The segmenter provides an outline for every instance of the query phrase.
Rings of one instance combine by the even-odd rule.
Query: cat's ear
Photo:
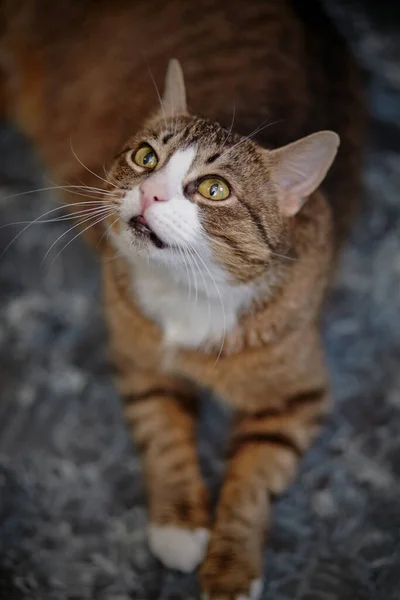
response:
[[[339,136],[331,131],[320,131],[273,151],[269,153],[269,159],[273,158],[272,177],[281,190],[280,205],[281,213],[287,216],[293,216],[299,211],[309,196],[316,190],[323,180],[332,164],[338,149],[340,141]]]
[[[183,73],[180,63],[177,59],[171,59],[169,63],[166,76],[163,100],[163,111],[167,117],[175,116],[179,114],[187,114],[186,92]]]

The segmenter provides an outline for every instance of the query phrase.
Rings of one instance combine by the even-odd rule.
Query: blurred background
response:
[[[10,222],[30,222],[58,205],[55,193],[34,190],[50,186],[26,141],[5,122],[0,130],[0,599],[39,600],[185,600],[199,598],[194,578],[168,572],[150,555],[146,543],[146,511],[142,477],[137,457],[126,430],[108,364],[105,332],[101,312],[101,292],[98,268],[94,259],[67,221],[27,227]],[[324,332],[327,353],[333,376],[335,409],[322,436],[305,459],[295,483],[275,507],[274,523],[265,556],[267,578],[262,600],[398,600],[400,596],[400,88],[400,3],[395,0],[320,0],[347,40],[369,77],[368,97],[372,120],[366,157],[364,206],[342,260],[339,275],[324,316]],[[224,412],[206,401],[198,439],[206,477],[212,489],[216,490],[222,471]]]

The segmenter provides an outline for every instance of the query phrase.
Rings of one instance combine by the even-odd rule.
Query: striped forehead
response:
[[[186,157],[192,153],[185,151],[195,146],[196,150],[190,165],[186,167],[184,174],[181,168],[182,179],[188,176],[190,171],[198,174],[211,173],[219,173],[219,175],[237,178],[243,175],[242,168],[246,167],[246,172],[258,167],[258,152],[253,142],[228,128],[223,127],[217,123],[198,117],[184,115],[180,117],[166,120],[161,119],[143,134],[144,138],[160,152],[165,161],[163,170],[172,160],[173,172],[179,171],[179,161],[172,158],[178,153],[185,166]]]
[[[172,153],[181,148],[196,143],[198,150],[198,157],[210,163],[214,162],[218,154],[241,140],[241,136],[231,131],[224,128],[217,123],[197,118],[192,120],[182,117],[181,120],[168,122],[167,125],[163,123],[160,131],[152,134],[153,139],[156,139],[158,143],[164,144],[168,146],[168,151]]]

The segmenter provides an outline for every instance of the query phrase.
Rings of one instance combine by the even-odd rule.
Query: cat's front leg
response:
[[[149,521],[148,533],[150,546],[154,554],[168,567],[187,572],[193,570],[203,558],[209,538],[209,514],[206,488],[201,478],[195,444],[195,425],[196,407],[194,391],[185,383],[173,378],[142,372],[132,374],[129,379],[123,382],[122,388],[126,418],[142,457],[148,493]]]
[[[320,421],[326,409],[326,389],[322,388],[295,395],[287,400],[285,410],[267,410],[239,415],[233,429],[227,470],[221,492],[206,558],[199,572],[200,584],[206,600],[259,600],[262,588],[262,569],[264,540],[269,518],[271,500],[287,488],[295,472],[298,461],[318,431]]]

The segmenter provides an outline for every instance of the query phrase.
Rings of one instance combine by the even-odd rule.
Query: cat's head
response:
[[[119,189],[118,210],[119,219],[112,228],[112,237],[121,253],[128,258],[143,256],[151,262],[161,263],[178,270],[185,262],[185,257],[192,257],[195,263],[216,266],[233,282],[241,283],[251,281],[263,274],[275,256],[285,251],[293,218],[324,178],[335,157],[339,143],[338,135],[329,131],[319,132],[276,150],[266,150],[251,140],[188,112],[183,74],[178,62],[172,59],[168,69],[161,111],[151,118],[127,143],[115,161],[110,176]]]

